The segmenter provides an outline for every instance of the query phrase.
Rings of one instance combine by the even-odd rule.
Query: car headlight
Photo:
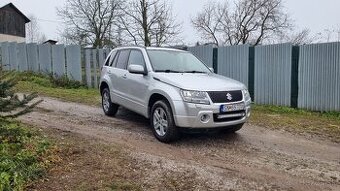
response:
[[[207,92],[198,91],[182,90],[181,91],[181,95],[184,101],[186,102],[200,104],[204,104],[209,105],[210,103],[207,93]]]
[[[249,91],[246,89],[242,90],[243,92],[244,100],[247,102],[251,102],[251,97]]]

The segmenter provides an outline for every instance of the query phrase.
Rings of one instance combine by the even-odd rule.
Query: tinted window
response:
[[[111,66],[112,67],[116,66],[116,65],[120,52],[117,52],[114,57],[114,58],[111,59],[110,67]]]
[[[145,64],[143,55],[141,51],[136,50],[132,50],[130,53],[128,64],[129,65],[139,65],[144,66]]]
[[[126,67],[130,51],[131,50],[122,50],[122,52],[121,50],[117,60],[116,67],[116,68],[125,69],[126,69]]]
[[[108,57],[104,65],[107,66],[109,65],[111,57]]]
[[[105,63],[105,66],[112,66],[112,61],[114,58],[116,54],[116,51],[114,51],[114,53],[113,51],[107,59]]]

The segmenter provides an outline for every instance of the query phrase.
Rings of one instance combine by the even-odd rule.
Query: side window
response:
[[[109,66],[110,60],[111,60],[111,56],[107,58],[104,64],[104,66]]]
[[[130,51],[131,50],[122,50],[121,52],[120,50],[119,56],[117,58],[116,68],[125,69],[126,69],[126,67]]]
[[[136,50],[132,50],[129,57],[128,65],[138,65],[145,66],[145,63],[143,55],[141,51]]]
[[[111,62],[110,65],[111,67],[115,67],[119,56],[120,52],[118,52],[113,56],[115,57],[111,58]]]
[[[111,66],[112,64],[112,60],[115,56],[116,55],[116,51],[115,51],[113,52],[112,52],[106,60],[104,65],[107,66]]]

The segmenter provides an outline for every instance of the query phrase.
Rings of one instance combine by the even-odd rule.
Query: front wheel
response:
[[[166,143],[177,140],[179,136],[178,128],[176,127],[171,109],[170,105],[165,101],[161,100],[162,101],[158,101],[152,106],[151,113],[150,121],[152,128],[153,132],[156,138],[160,141]]]
[[[108,88],[105,88],[102,92],[102,107],[105,114],[105,115],[110,116],[115,116],[118,110],[119,107],[120,106],[111,102],[110,93]]]

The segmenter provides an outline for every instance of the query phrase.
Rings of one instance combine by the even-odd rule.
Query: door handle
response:
[[[127,78],[127,75],[125,74],[121,77],[125,79]]]
[[[111,70],[108,70],[108,74],[112,74]]]

